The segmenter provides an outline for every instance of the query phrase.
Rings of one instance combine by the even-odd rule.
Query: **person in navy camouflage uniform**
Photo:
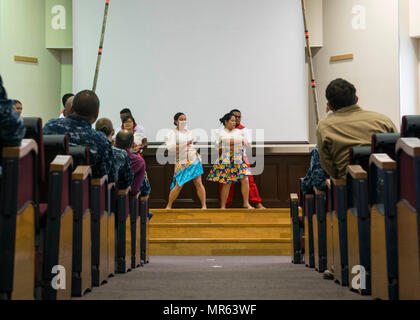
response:
[[[133,182],[134,174],[131,167],[131,162],[129,157],[126,151],[112,146],[114,161],[114,171],[113,175],[114,181],[118,182],[118,189],[125,189],[129,187]],[[112,138],[115,132],[111,120],[104,118],[100,118],[96,123],[95,127],[97,131],[104,134],[111,145],[112,145]]]
[[[88,147],[90,151],[90,161],[92,168],[93,177],[98,178],[107,175],[113,174],[114,159],[113,155],[112,146],[104,135],[104,134],[96,131],[92,128],[92,124],[96,121],[99,113],[99,100],[97,96],[93,91],[87,90],[80,92],[75,96],[71,110],[72,114],[65,118],[49,120],[44,127],[42,132],[46,135],[62,135],[69,134],[70,145],[83,146]]]
[[[317,146],[311,153],[311,158],[310,167],[303,181],[302,190],[303,194],[313,193],[313,187],[321,191],[326,191],[326,181],[328,178],[328,174],[321,168],[319,153]]]
[[[23,120],[19,113],[17,113],[14,107],[14,101],[8,99],[6,91],[3,86],[2,79],[0,75],[0,177],[2,173],[1,162],[1,148],[7,146],[21,146],[21,140],[24,138],[26,131]]]

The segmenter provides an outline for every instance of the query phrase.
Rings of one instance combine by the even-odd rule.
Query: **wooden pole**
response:
[[[106,0],[104,16],[103,21],[102,30],[99,48],[98,53],[97,61],[94,79],[93,83],[93,87],[92,91],[96,92],[97,83],[98,79],[101,61],[102,51],[103,49],[104,39],[106,28],[108,14],[109,4],[110,0]]]
[[[305,32],[306,46],[308,53],[309,59],[309,63],[311,75],[311,84],[313,96],[314,104],[314,109],[315,113],[316,123],[317,125],[319,122],[319,108],[318,97],[316,88],[316,84],[314,71],[313,64],[313,58],[310,44],[310,40],[307,22],[306,5],[305,0],[301,0],[302,4],[302,7],[304,23]]]

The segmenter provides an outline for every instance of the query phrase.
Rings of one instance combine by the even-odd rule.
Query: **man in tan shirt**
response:
[[[356,94],[356,88],[350,83],[342,79],[336,79],[329,84],[326,91],[326,95],[328,102],[328,107],[334,112],[319,123],[317,130],[317,139],[319,148],[320,162],[323,169],[333,178],[344,178],[346,174],[346,168],[350,162],[349,155],[349,149],[354,146],[366,146],[371,144],[372,135],[378,133],[394,133],[398,132],[393,122],[387,116],[374,112],[364,110],[360,108]]]

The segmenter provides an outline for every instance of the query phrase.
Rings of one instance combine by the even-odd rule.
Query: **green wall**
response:
[[[50,50],[45,48],[45,0],[0,0],[0,72],[6,89],[10,98],[22,101],[23,105],[23,116],[41,117],[44,123],[51,118],[57,117],[61,109],[61,93],[71,91],[72,83],[72,71],[71,50]],[[14,61],[14,56],[25,56],[38,58],[37,64]]]

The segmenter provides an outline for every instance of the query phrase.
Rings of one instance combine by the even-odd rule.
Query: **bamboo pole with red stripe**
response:
[[[97,61],[94,79],[93,83],[93,87],[92,92],[96,92],[97,83],[98,79],[101,61],[102,54],[105,34],[108,15],[109,4],[110,0],[106,0],[105,7],[105,9],[103,21],[102,30],[99,48],[98,53]]]
[[[307,23],[306,4],[305,0],[302,0],[302,7],[304,24],[305,32],[306,46],[308,53],[309,59],[309,63],[311,75],[311,84],[313,95],[315,114],[316,120],[316,124],[320,123],[319,122],[319,108],[318,97],[316,87],[315,75],[313,65],[313,58],[310,43],[310,37]]]

